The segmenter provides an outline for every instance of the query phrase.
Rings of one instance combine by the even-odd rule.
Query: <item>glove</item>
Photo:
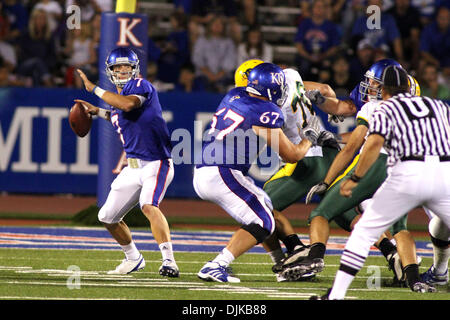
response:
[[[317,144],[318,146],[335,148],[336,149],[340,151],[341,147],[338,140],[334,134],[332,132],[328,131],[322,131],[319,135],[318,139],[317,140]]]
[[[317,105],[320,105],[324,103],[325,101],[325,97],[321,94],[319,90],[310,90],[305,92],[305,96],[313,103]]]
[[[320,122],[319,118],[316,116],[312,116],[308,121],[308,122],[307,126],[302,129],[303,134],[305,138],[309,140],[312,144],[313,146],[317,145],[317,141],[319,137],[321,131]]]
[[[337,124],[344,121],[345,117],[341,115],[333,115],[329,114],[328,117],[328,122],[333,122]]]
[[[308,204],[311,200],[312,198],[315,194],[320,195],[324,194],[327,190],[329,186],[328,184],[324,182],[320,182],[311,188],[306,197],[305,203]]]

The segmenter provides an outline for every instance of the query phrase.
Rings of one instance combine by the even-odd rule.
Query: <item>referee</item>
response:
[[[357,166],[352,177],[341,184],[341,195],[350,197],[355,187],[378,157],[380,149],[384,145],[388,151],[388,177],[375,194],[372,201],[355,227],[346,245],[332,289],[321,299],[343,299],[354,277],[363,266],[371,246],[387,228],[415,207],[422,206],[431,210],[448,226],[450,225],[450,106],[444,102],[426,97],[411,96],[408,92],[407,72],[398,67],[392,66],[384,69],[382,95],[384,102],[375,110],[370,122],[369,135]],[[420,281],[418,265],[414,263],[404,267],[411,291],[420,292],[435,292],[436,288]]]

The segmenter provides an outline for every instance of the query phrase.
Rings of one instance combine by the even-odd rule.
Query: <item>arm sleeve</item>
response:
[[[387,140],[391,138],[392,132],[392,122],[384,109],[380,107],[375,111],[374,112],[370,122],[369,130],[369,134],[378,134],[382,136]]]

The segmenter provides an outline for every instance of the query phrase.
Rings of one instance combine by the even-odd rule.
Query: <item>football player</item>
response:
[[[283,270],[283,274],[289,273],[286,277],[298,277],[304,272],[308,273],[321,271],[324,265],[323,260],[329,233],[329,221],[333,220],[344,229],[350,232],[360,217],[360,213],[353,209],[361,204],[361,212],[366,205],[365,199],[370,199],[377,189],[386,178],[386,164],[387,152],[383,150],[376,163],[360,183],[352,198],[347,198],[340,195],[339,190],[342,181],[351,176],[360,156],[355,157],[354,161],[345,169],[353,158],[355,153],[361,148],[365,141],[371,116],[376,107],[380,102],[381,77],[384,70],[388,65],[400,66],[396,61],[387,61],[381,64],[375,64],[366,75],[371,77],[372,83],[367,78],[365,83],[370,84],[365,91],[360,91],[363,100],[370,101],[363,105],[357,116],[357,126],[351,135],[346,145],[333,162],[324,180],[312,188],[305,199],[307,204],[314,194],[324,195],[318,206],[312,211],[308,220],[310,224],[310,234],[311,250],[306,258],[300,257],[295,263]],[[401,260],[407,265],[416,261],[415,246],[414,240],[406,228],[406,215],[390,229],[395,238],[399,251],[385,235],[376,244],[388,261],[391,269],[393,269],[396,281],[405,281]],[[413,94],[420,94],[420,88],[411,76],[410,85]]]
[[[227,245],[215,259],[205,264],[198,273],[199,278],[206,281],[231,282],[240,282],[238,278],[230,275],[228,267],[232,261],[259,243],[263,242],[274,232],[275,223],[272,211],[272,204],[268,195],[247,176],[248,171],[265,143],[278,153],[283,160],[289,163],[294,163],[303,158],[317,140],[320,134],[319,120],[313,116],[302,130],[306,138],[295,145],[288,139],[281,129],[285,120],[280,108],[286,99],[286,82],[285,75],[279,67],[270,63],[261,63],[252,69],[248,75],[247,87],[237,87],[229,91],[219,105],[204,139],[201,163],[195,167],[193,184],[196,192],[202,199],[216,203],[243,226],[236,231]],[[258,139],[263,138],[265,142]]]
[[[160,248],[163,260],[159,272],[161,276],[179,277],[179,270],[174,257],[169,227],[166,218],[158,207],[174,175],[174,171],[171,155],[172,148],[168,128],[163,118],[157,92],[151,83],[144,79],[139,77],[139,60],[135,52],[128,48],[118,48],[111,51],[106,60],[106,73],[112,83],[116,86],[117,92],[106,91],[92,83],[81,70],[77,70],[84,84],[86,90],[96,95],[111,106],[111,110],[101,109],[85,101],[75,100],[82,103],[90,114],[97,115],[112,123],[122,141],[128,164],[118,175],[111,184],[111,189],[106,201],[99,212],[98,217],[121,247],[125,254],[125,259],[113,270],[107,274],[126,274],[145,268],[145,261],[132,239],[131,233],[123,218],[138,202],[142,211],[150,222],[152,233]]]

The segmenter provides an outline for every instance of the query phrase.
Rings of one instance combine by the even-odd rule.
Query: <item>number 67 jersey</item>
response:
[[[281,110],[278,106],[271,102],[252,97],[245,91],[245,87],[239,87],[230,90],[220,103],[214,116],[209,130],[203,135],[202,158],[197,168],[208,166],[216,166],[225,167],[241,171],[244,175],[247,173],[253,161],[255,161],[261,148],[264,147],[264,142],[259,140],[251,127],[256,126],[271,128],[281,128],[284,122],[284,118]]]

